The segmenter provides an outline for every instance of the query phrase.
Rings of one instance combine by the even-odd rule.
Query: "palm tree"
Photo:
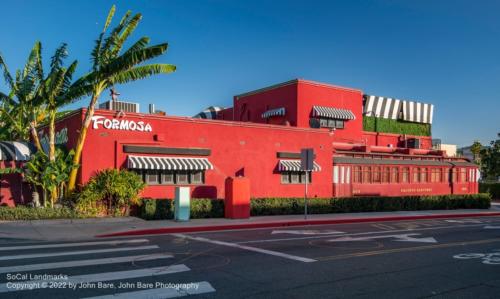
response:
[[[91,72],[85,75],[75,82],[70,88],[71,90],[67,96],[71,98],[74,93],[83,93],[87,92],[90,96],[90,101],[85,114],[75,148],[75,154],[73,160],[74,166],[79,164],[88,128],[95,110],[96,103],[103,91],[117,84],[121,84],[142,79],[157,74],[167,74],[175,71],[176,66],[168,64],[152,64],[142,65],[142,63],[156,57],[160,56],[166,52],[168,45],[167,43],[149,46],[150,39],[146,36],[139,39],[129,48],[122,53],[123,46],[127,40],[134,31],[142,18],[141,14],[131,15],[131,11],[127,11],[120,21],[118,25],[110,31],[109,35],[105,38],[109,26],[113,18],[115,11],[115,6],[113,5],[108,14],[103,30],[96,41],[95,46],[91,54],[92,62],[92,68]],[[71,170],[68,183],[68,192],[74,191],[78,170],[76,167]]]
[[[6,83],[10,90],[8,94],[0,92],[0,112],[1,134],[2,138],[14,140],[29,140],[30,136],[38,150],[42,149],[36,128],[41,119],[43,119],[45,112],[45,105],[36,103],[35,98],[38,90],[39,84],[43,77],[43,73],[41,51],[42,47],[40,42],[36,41],[33,47],[26,63],[22,70],[17,70],[14,77],[10,73],[3,57],[0,54],[0,69],[3,69],[3,76]]]

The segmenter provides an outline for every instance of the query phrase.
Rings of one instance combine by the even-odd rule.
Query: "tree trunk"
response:
[[[73,165],[78,165],[80,162],[81,155],[89,125],[94,114],[95,109],[95,105],[99,96],[100,92],[99,93],[95,92],[92,98],[85,115],[77,142],[75,148],[75,154],[73,158]],[[69,176],[67,189],[66,191],[68,196],[75,189],[76,181],[77,176],[79,167],[74,167],[71,171]]]
[[[49,163],[54,163],[55,161],[55,123],[56,111],[52,106],[49,110]],[[51,205],[53,206],[54,202],[56,202],[58,198],[58,194],[56,185],[50,191],[50,195]],[[51,178],[55,179],[54,177]]]
[[[43,151],[43,149],[39,138],[38,133],[36,130],[36,124],[32,123],[30,123],[30,130],[33,141],[38,151]]]

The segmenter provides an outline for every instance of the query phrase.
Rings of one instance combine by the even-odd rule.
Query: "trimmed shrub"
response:
[[[139,217],[146,220],[173,219],[175,206],[173,200],[169,199],[143,199],[139,212]],[[224,218],[224,201],[216,199],[196,198],[191,199],[191,212],[190,216],[192,219],[203,218]]]
[[[493,199],[497,199],[500,200],[500,183],[479,183],[479,191],[482,193],[489,193]]]
[[[86,218],[86,215],[81,214],[76,211],[66,207],[60,208],[35,208],[29,207],[20,206],[16,207],[0,207],[0,220],[5,220],[9,221],[18,220],[29,220],[52,219],[67,219],[82,218]]]
[[[388,119],[372,117],[373,116],[363,116],[363,129],[364,131],[385,133],[404,134],[419,136],[431,136],[431,125],[429,124],[417,123]]]
[[[312,199],[308,199],[308,213],[313,214],[341,213],[356,212],[395,211],[461,209],[486,209],[490,207],[491,202],[491,198],[489,194],[472,194],[470,195],[453,195],[431,196],[382,197],[358,197],[342,198],[320,199],[316,198]],[[300,214],[304,213],[304,198],[257,198],[251,200],[251,216],[276,215],[285,215]]]
[[[139,211],[139,217],[146,220],[152,220],[173,219],[173,210],[172,201],[168,199],[143,199],[142,204]]]

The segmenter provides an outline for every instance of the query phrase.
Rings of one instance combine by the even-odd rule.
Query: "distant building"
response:
[[[436,150],[440,150],[445,152],[448,157],[456,157],[457,155],[457,145],[453,144],[445,144],[441,143],[441,140],[437,139],[433,139],[432,142],[432,148]]]

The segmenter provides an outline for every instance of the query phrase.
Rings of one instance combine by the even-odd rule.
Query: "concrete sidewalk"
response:
[[[66,241],[88,239],[100,237],[158,234],[188,232],[259,228],[270,227],[296,226],[326,224],[371,222],[405,220],[473,217],[500,216],[500,204],[493,204],[491,209],[483,210],[450,210],[416,211],[380,212],[327,214],[311,215],[305,220],[303,215],[266,216],[252,217],[248,219],[226,219],[222,218],[210,219],[194,219],[188,222],[176,222],[172,220],[164,220],[146,221],[135,217],[112,218],[102,218],[67,220],[8,221],[0,222],[0,240],[11,241],[30,241],[34,240],[47,241]]]

